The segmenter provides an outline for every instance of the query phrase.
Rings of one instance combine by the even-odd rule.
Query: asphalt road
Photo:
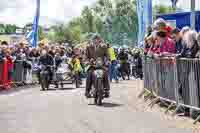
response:
[[[137,82],[133,81],[124,81],[119,84],[112,84],[112,95],[110,99],[104,100],[104,103],[102,107],[99,107],[92,105],[92,100],[85,99],[84,94],[84,89],[73,89],[68,86],[67,85],[68,89],[62,90],[54,90],[46,92],[41,92],[38,87],[33,87],[12,92],[13,93],[4,93],[0,95],[0,133],[191,133],[192,131],[188,128],[185,129],[176,127],[177,126],[170,121],[163,118],[161,118],[159,114],[149,112],[145,112],[140,106],[137,101],[138,87]]]

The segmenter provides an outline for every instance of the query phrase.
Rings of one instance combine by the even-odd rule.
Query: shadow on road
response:
[[[0,90],[0,95],[7,95],[16,93],[21,91],[26,90],[38,88],[40,87],[37,85],[27,85],[25,86],[20,86],[13,88],[12,88],[8,90]]]
[[[99,107],[110,108],[111,108],[123,106],[123,104],[111,103],[105,102]],[[91,105],[95,106],[95,104],[89,104],[87,105]]]
[[[44,91],[63,91],[72,90],[79,89],[79,88],[67,87],[69,88],[64,87],[66,88],[50,88],[47,90]]]
[[[104,102],[102,106],[103,107],[107,108],[111,108],[123,106],[122,104],[112,103]]]
[[[40,87],[40,85],[27,85],[25,86],[21,86],[13,88],[12,88],[9,90],[0,90],[0,96],[3,95],[15,94],[16,93],[21,91],[33,89],[37,89],[38,91],[42,91]],[[48,90],[44,90],[47,91],[68,91],[77,89],[81,89],[85,87],[76,88],[74,87],[67,87],[60,89],[62,88],[54,88],[52,87]]]

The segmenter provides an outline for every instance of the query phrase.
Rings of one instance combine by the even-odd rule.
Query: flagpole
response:
[[[195,22],[196,18],[195,20],[195,0],[191,0],[191,15],[190,20],[191,24],[191,28],[194,30],[196,25]]]
[[[38,36],[39,30],[38,26],[39,28],[39,23],[40,11],[40,0],[37,0],[37,4],[36,17],[36,28],[35,26],[36,30],[36,34],[35,32],[36,35],[35,36],[34,47],[38,46],[37,45],[37,43],[39,39],[39,34]]]
[[[38,37],[38,33],[39,29],[38,28],[39,24],[40,10],[40,0],[35,0],[36,2],[36,10],[34,18],[32,25],[32,30],[26,35],[26,39],[28,40],[32,47],[36,47],[37,46],[37,42],[39,38]]]

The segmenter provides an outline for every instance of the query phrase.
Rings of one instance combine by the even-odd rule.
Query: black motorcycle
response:
[[[44,66],[45,65],[41,66],[40,79],[41,87],[43,91],[48,90],[53,76],[53,71],[54,67],[52,66],[48,66],[50,65]]]
[[[104,70],[100,69],[96,69],[95,72],[95,88],[94,99],[94,103],[97,105],[102,105],[102,101],[104,97],[104,87],[103,82]]]
[[[95,77],[94,91],[93,92],[94,104],[101,106],[102,104],[102,102],[104,98],[104,82],[103,84],[104,76],[104,71],[106,71],[102,69],[103,64],[101,59],[97,59],[97,61],[95,63],[95,67],[96,67],[94,71]]]

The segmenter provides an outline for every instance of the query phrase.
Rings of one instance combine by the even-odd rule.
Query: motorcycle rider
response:
[[[142,81],[143,76],[142,67],[142,59],[140,55],[140,51],[137,51],[135,54],[134,58],[136,71],[136,78],[140,78]]]
[[[50,55],[51,54],[46,51],[47,50],[42,50],[41,55],[39,60],[39,64],[37,65],[42,66],[40,65],[47,67],[47,69],[49,72],[50,80],[54,79],[53,78],[53,72],[49,67],[49,66],[53,66],[54,65],[54,61],[52,56]],[[38,72],[38,78],[40,82],[40,75],[41,69],[39,69]]]
[[[90,91],[92,87],[93,84],[94,86],[95,76],[94,72],[96,68],[95,69],[94,63],[98,57],[99,58],[102,60],[103,64],[102,68],[104,71],[104,75],[103,80],[105,92],[105,97],[107,98],[109,97],[109,93],[110,87],[108,75],[106,66],[107,54],[107,46],[103,43],[102,39],[98,36],[96,36],[93,38],[93,42],[90,42],[90,45],[87,47],[86,52],[86,57],[90,62],[90,66],[87,71],[86,88],[85,96],[88,98],[90,98]]]
[[[123,48],[120,53],[119,52],[118,58],[120,61],[120,67],[121,65],[120,69],[121,75],[123,79],[124,81],[125,79],[124,75],[125,73],[128,77],[128,80],[130,80],[130,67],[128,61],[128,55],[124,48]]]
[[[82,83],[81,74],[83,71],[83,67],[82,69],[81,63],[79,57],[79,55],[74,55],[73,54],[72,59],[69,64],[70,64],[70,68],[73,74],[74,75],[78,76],[78,78],[81,85]]]

